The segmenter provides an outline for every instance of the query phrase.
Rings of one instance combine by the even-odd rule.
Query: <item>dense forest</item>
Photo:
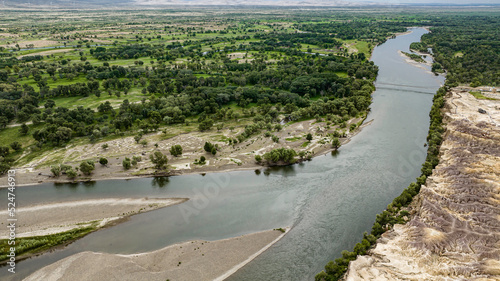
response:
[[[469,16],[445,21],[436,22],[432,28],[432,32],[423,36],[418,50],[426,51],[430,47],[435,54],[434,58],[436,62],[433,66],[434,70],[443,68],[448,71],[446,85],[453,87],[462,84],[469,84],[474,87],[485,85],[500,86],[500,31],[498,28],[500,21],[497,17],[488,17]]]
[[[233,137],[230,144],[241,142],[247,138],[269,128],[279,128],[279,123],[325,117],[332,125],[344,123],[350,119],[365,114],[369,108],[378,68],[366,58],[369,50],[348,52],[343,39],[358,39],[362,42],[381,42],[393,32],[404,31],[405,21],[388,24],[376,21],[367,25],[362,22],[345,22],[341,25],[317,25],[317,31],[306,31],[312,28],[311,24],[302,24],[286,21],[274,22],[265,17],[259,20],[220,18],[202,19],[222,28],[191,27],[182,20],[175,22],[155,22],[155,27],[127,37],[108,35],[116,41],[110,45],[92,45],[93,35],[84,35],[85,29],[75,35],[58,35],[64,27],[45,24],[27,26],[28,32],[54,34],[54,40],[63,40],[65,45],[74,44],[67,55],[41,55],[28,49],[23,50],[17,45],[0,53],[0,130],[4,128],[3,134],[23,136],[27,141],[22,145],[12,142],[3,144],[0,172],[4,173],[25,150],[35,153],[64,145],[76,138],[86,138],[90,143],[103,139],[163,130],[171,126],[196,124],[200,132],[244,118],[250,120],[242,133]],[[62,107],[60,102],[71,98],[92,99],[100,104],[92,108],[76,102]],[[111,104],[109,100],[122,99],[121,104]],[[23,32],[13,27],[7,31],[17,33]],[[130,22],[125,25],[132,28],[139,23]],[[345,37],[349,30],[360,31]],[[371,25],[379,26],[369,33]]]

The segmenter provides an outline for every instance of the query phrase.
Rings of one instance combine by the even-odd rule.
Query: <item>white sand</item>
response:
[[[16,213],[17,223],[17,237],[25,237],[52,234],[90,225],[94,221],[98,221],[101,227],[117,219],[138,213],[149,211],[183,202],[187,200],[178,198],[170,199],[122,199],[111,198],[107,199],[102,199],[75,201],[38,205],[18,208]],[[9,232],[7,228],[2,228],[0,235],[0,239],[6,239]],[[0,217],[7,217],[7,211],[0,211]]]
[[[270,230],[262,232],[250,234],[238,237],[211,242],[203,241],[192,241],[174,245],[152,252],[128,255],[117,255],[104,253],[86,252],[79,253],[56,262],[37,271],[23,280],[29,281],[34,280],[54,281],[59,280],[77,280],[81,281],[88,280],[96,281],[103,280],[109,281],[116,280],[132,280],[136,281],[145,280],[169,280],[173,281],[192,280],[200,281],[209,280],[223,280],[264,251],[286,234],[280,231]]]

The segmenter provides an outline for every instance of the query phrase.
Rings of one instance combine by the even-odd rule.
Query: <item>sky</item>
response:
[[[226,4],[231,5],[260,5],[264,4],[271,5],[322,5],[333,6],[369,4],[455,4],[463,5],[470,4],[496,4],[500,5],[500,0],[250,0],[252,1],[246,0],[1,0],[8,4],[23,5],[30,3],[34,5],[46,5],[50,3],[63,6],[75,3],[79,5],[92,4],[90,5],[110,4],[110,3],[126,5],[151,5],[174,4],[180,5],[185,4],[203,4],[207,5],[214,4],[222,5]]]
[[[459,5],[468,4],[500,4],[500,0],[284,0],[268,0],[264,2],[270,3],[277,2],[298,3],[302,2],[315,3],[323,3],[328,2],[333,3],[335,2],[340,3],[365,4],[363,3],[378,4],[461,4]],[[181,3],[200,2],[196,0],[135,0],[135,2],[145,2],[168,3],[170,2]],[[249,4],[253,1],[239,0],[219,0],[218,2],[237,2],[243,4]],[[208,0],[207,2],[213,2]]]
[[[500,4],[500,0],[478,0],[474,1],[468,0],[372,0],[369,2],[380,3],[378,2],[391,3],[406,3],[404,4],[412,3],[416,3],[414,4],[420,3],[433,4],[437,3],[442,4],[442,3],[451,4],[476,4],[480,3],[495,4]],[[353,2],[368,2],[368,0],[367,1],[363,0],[348,0],[346,1]]]

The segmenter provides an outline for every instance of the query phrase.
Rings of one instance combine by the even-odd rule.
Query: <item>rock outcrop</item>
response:
[[[412,215],[411,219],[406,225],[397,225],[379,239],[374,249],[370,250],[369,255],[361,256],[351,263],[345,280],[500,280],[500,95],[494,94],[499,100],[477,99],[469,93],[456,91],[447,94],[444,115],[446,130],[440,152],[440,162],[410,206]],[[479,113],[478,108],[482,109],[487,113]]]

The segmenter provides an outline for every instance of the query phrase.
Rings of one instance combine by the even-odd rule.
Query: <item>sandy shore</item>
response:
[[[91,252],[84,252],[76,254],[54,263],[39,270],[27,277],[25,281],[38,280],[52,281],[57,280],[90,280],[94,281],[131,280],[137,281],[144,280],[169,280],[173,281],[192,280],[202,281],[207,280],[223,280],[229,276],[275,243],[286,234],[278,230],[270,230],[232,238],[210,242],[197,240],[174,245],[152,252],[128,255],[121,255]]]
[[[68,231],[72,229],[86,227],[96,223],[98,224],[98,228],[114,223],[118,220],[135,214],[149,211],[185,202],[187,199],[182,198],[156,199],[122,199],[110,198],[108,199],[98,199],[66,202],[22,207],[17,209],[17,237],[24,237],[45,235]],[[8,234],[8,228],[2,228],[0,235],[0,239],[6,239]],[[3,209],[0,213],[0,217],[7,218],[7,211]]]

